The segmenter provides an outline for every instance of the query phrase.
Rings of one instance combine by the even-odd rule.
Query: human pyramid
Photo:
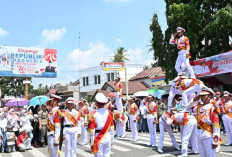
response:
[[[184,36],[185,29],[178,27],[176,33],[170,38],[170,44],[176,44],[179,50],[175,68],[179,75],[174,79],[173,84],[170,89],[167,112],[158,118],[157,114],[158,106],[153,95],[144,98],[140,103],[145,108],[143,116],[146,116],[150,138],[150,144],[147,146],[156,147],[159,153],[163,153],[163,147],[164,133],[166,129],[176,150],[181,150],[181,157],[186,156],[190,153],[198,154],[202,157],[216,157],[216,150],[219,151],[221,141],[220,132],[219,117],[222,116],[223,122],[231,125],[225,125],[229,141],[229,146],[232,142],[232,134],[231,123],[232,115],[231,111],[232,107],[232,103],[230,100],[231,93],[225,92],[223,98],[215,97],[214,91],[203,84],[203,82],[195,78],[193,70],[189,63],[190,51],[190,45],[188,37]],[[115,97],[115,110],[112,102],[102,93],[97,93],[95,97],[95,104],[90,106],[84,101],[80,102],[77,109],[74,108],[74,103],[72,98],[68,98],[65,103],[67,109],[61,109],[57,107],[60,98],[51,94],[51,100],[47,103],[51,110],[48,119],[48,142],[50,157],[57,157],[61,148],[60,144],[62,140],[59,139],[62,126],[61,123],[63,120],[63,131],[65,143],[65,157],[76,157],[77,149],[76,151],[77,138],[82,137],[82,144],[90,143],[91,150],[95,157],[109,157],[115,136],[123,138],[126,136],[126,124],[129,123],[132,135],[132,142],[139,141],[139,136],[137,126],[139,119],[139,109],[135,97],[131,97],[127,102],[123,103],[122,96],[122,84],[118,76],[114,83],[116,92]],[[179,125],[181,130],[181,140],[182,144],[180,148],[176,141],[175,137],[172,130],[171,125]],[[172,106],[173,99],[177,94],[182,96],[182,105],[178,108]],[[156,126],[159,125],[160,132],[158,148],[156,142]],[[87,139],[87,129],[90,136],[89,142]],[[191,151],[189,151],[188,147],[190,141]],[[115,123],[116,129],[113,128]],[[130,113],[127,116],[126,112]]]

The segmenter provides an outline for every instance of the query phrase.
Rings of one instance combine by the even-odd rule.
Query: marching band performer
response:
[[[165,129],[166,129],[170,137],[174,147],[175,147],[176,150],[180,150],[180,149],[177,142],[175,138],[170,124],[169,126],[168,124],[171,119],[171,114],[168,112],[164,114],[159,118],[159,125],[160,133],[159,137],[158,150],[159,153],[163,153],[163,145],[164,137]]]
[[[195,75],[193,69],[189,63],[189,58],[191,58],[190,51],[190,45],[189,38],[186,36],[184,36],[185,30],[184,28],[178,27],[177,28],[177,33],[173,34],[169,42],[171,44],[176,44],[178,49],[181,50],[178,52],[178,56],[176,62],[175,68],[177,72],[177,73],[181,73],[182,71],[180,67],[181,67],[183,63],[188,70],[191,76],[191,78],[195,78]],[[177,34],[178,36],[176,39]]]
[[[139,120],[138,110],[138,106],[135,103],[135,101],[133,97],[132,96],[129,100],[129,117],[131,129],[132,137],[132,141],[134,142],[138,141],[138,131],[137,124]]]
[[[197,122],[194,116],[193,115],[186,112],[179,112],[175,111],[177,112],[172,113],[171,119],[168,123],[168,125],[172,124],[181,126],[181,140],[182,142],[181,155],[179,155],[179,157],[183,157],[188,156],[188,146],[190,140],[192,142],[190,142],[192,149],[191,153],[193,154],[197,154],[198,153],[197,140]]]
[[[220,114],[222,114],[222,120],[224,124],[225,129],[227,134],[228,139],[228,143],[224,145],[227,146],[231,146],[232,144],[232,124],[231,126],[232,122],[232,101],[229,99],[231,99],[231,95],[228,91],[224,91],[224,94],[222,98],[218,100],[217,105],[220,109]]]
[[[116,95],[115,100],[116,106],[118,111],[123,112],[122,95],[123,97],[122,92],[122,82],[120,82],[120,77],[117,77],[115,80],[114,86],[115,84]]]
[[[220,137],[220,133],[219,120],[218,116],[219,110],[214,104],[209,101],[214,97],[214,93],[212,89],[206,87],[205,86],[199,96],[197,96],[189,103],[188,108],[191,109],[193,105],[195,105],[197,100],[201,99],[201,103],[194,108],[194,112],[196,113],[197,125],[198,125],[197,130],[197,139],[200,157],[216,157],[216,149],[220,143],[221,138]]]
[[[76,144],[77,146],[77,138],[79,138],[81,134],[81,124],[79,112],[74,109],[73,110],[74,104],[73,98],[69,97],[65,102],[67,109],[66,109],[62,111],[64,119],[64,126],[65,144],[65,157],[76,157],[77,149]]]
[[[102,93],[97,93],[95,97],[95,98],[98,108],[96,111],[92,111],[89,115],[89,119],[90,123],[89,124],[90,142],[92,153],[93,153],[95,157],[109,157],[110,155],[111,147],[113,142],[114,136],[114,126],[113,117],[112,113],[105,109],[104,110],[104,105],[108,103],[108,101],[104,94]]]
[[[47,103],[47,104],[50,108],[51,109],[48,115],[47,125],[48,127],[47,137],[48,139],[48,145],[50,156],[51,157],[58,157],[58,152],[59,141],[61,125],[61,118],[60,118],[62,115],[60,110],[58,106],[58,103],[61,99],[62,98],[56,95],[52,94],[51,94],[50,98],[51,98]]]
[[[156,130],[157,114],[157,105],[154,101],[154,96],[150,95],[148,97],[148,102],[146,110],[147,114],[147,121],[150,137],[150,144],[147,145],[150,146],[155,147],[156,145]]]
[[[81,128],[82,140],[81,144],[84,145],[88,144],[88,138],[87,134],[88,130],[87,132],[88,128],[88,121],[89,107],[83,103],[81,101],[80,103],[80,107],[81,107],[80,111],[81,123]]]

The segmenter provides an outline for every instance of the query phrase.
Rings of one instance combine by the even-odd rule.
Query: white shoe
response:
[[[196,151],[192,151],[188,153],[191,154],[195,154],[195,155],[199,153]]]
[[[178,151],[182,150],[178,147],[176,147],[174,148]]]
[[[152,147],[156,147],[157,146],[153,144]]]
[[[151,144],[147,144],[148,148],[149,147],[153,146]]]
[[[158,153],[163,154],[164,153],[162,149],[160,148],[158,148]]]
[[[232,144],[232,143],[226,143],[228,144],[224,144],[224,146],[231,146]]]

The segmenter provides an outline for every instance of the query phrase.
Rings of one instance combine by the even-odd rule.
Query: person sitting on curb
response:
[[[32,149],[31,146],[31,140],[28,136],[25,129],[24,128],[20,128],[19,131],[19,135],[17,139],[17,146],[19,149],[19,151],[23,152],[27,150],[31,150]]]

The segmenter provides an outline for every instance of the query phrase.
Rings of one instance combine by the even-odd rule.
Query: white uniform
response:
[[[232,101],[227,101],[229,102],[222,101],[221,99],[217,102],[217,106],[221,109],[222,113],[220,114],[224,114],[222,116],[222,118],[224,125],[227,135],[228,139],[228,144],[232,144],[232,124],[231,126],[232,122]]]
[[[50,157],[58,157],[58,152],[57,154],[58,146],[54,146],[54,142],[55,144],[59,144],[59,139],[58,141],[60,134],[60,120],[58,112],[59,108],[60,107],[54,107],[51,112],[48,116],[48,130],[47,134],[48,140],[48,145],[49,149]]]
[[[81,112],[81,132],[82,140],[82,144],[86,144],[88,143],[87,128],[88,130],[87,126],[84,125],[87,123],[88,123],[87,118],[89,111],[88,105],[87,107],[86,105],[82,107]]]
[[[132,104],[130,104],[129,107],[129,117],[131,129],[132,137],[132,141],[137,141],[138,139],[138,132],[137,128],[138,118],[137,120],[138,116],[138,108],[136,104],[134,103]]]
[[[193,97],[196,92],[198,96],[201,93],[202,89],[203,85],[204,86],[203,82],[199,81],[201,80],[191,79],[183,79],[181,84],[183,85],[181,86],[185,86],[183,87],[187,89],[183,89],[182,96],[182,101],[183,105],[182,103],[183,107],[185,107],[186,108],[188,104],[188,103]],[[188,96],[191,96],[191,98],[188,98]]]
[[[121,135],[120,133],[121,137],[125,137],[126,135],[126,124],[128,120],[128,116],[127,115],[123,113],[122,117],[123,115],[122,120],[122,122],[123,126],[121,131]]]
[[[163,145],[164,137],[165,129],[166,129],[170,137],[174,147],[178,149],[179,149],[178,143],[177,142],[174,136],[171,126],[166,123],[166,121],[169,117],[170,119],[170,116],[166,114],[163,114],[159,119],[159,126],[160,132],[159,139],[158,148],[163,149]]]
[[[177,39],[174,39],[174,36],[172,35],[170,40],[169,43],[172,44],[176,44],[178,49],[181,51],[178,52],[178,56],[176,62],[175,68],[177,72],[177,73],[181,73],[182,72],[181,67],[183,63],[184,65],[188,70],[191,76],[191,77],[195,77],[195,75],[193,69],[190,64],[189,61],[189,57],[186,57],[187,53],[190,49],[189,41],[188,37],[184,36],[184,35],[181,37]]]
[[[203,105],[199,105],[194,108],[194,112],[196,112],[197,123],[198,127],[197,132],[197,138],[199,153],[200,157],[216,157],[216,149],[213,149],[212,147],[213,143],[215,145],[219,145],[220,143],[220,130],[219,123],[218,112],[214,105],[209,103],[210,104]],[[192,102],[188,105],[190,106],[195,103],[196,102]]]
[[[107,123],[107,119],[111,121],[109,121],[110,124],[108,132],[106,132],[104,136],[98,141],[100,141],[98,145],[97,145],[99,149],[98,152],[95,148],[93,151],[93,146],[95,146],[93,143],[91,144],[92,148],[92,153],[94,153],[94,156],[97,157],[110,157],[111,146],[113,142],[114,136],[113,121],[113,117],[110,119],[108,119],[109,114],[111,114],[109,111],[103,108],[99,108],[101,109],[97,109],[96,112],[94,112],[90,113],[90,122],[89,126],[90,136],[91,142],[97,138],[99,133],[101,133],[102,129],[104,128],[106,123]]]
[[[122,95],[122,84],[123,83],[119,82],[115,85],[116,92],[117,90],[115,97],[116,95],[115,100],[116,106],[118,111],[123,112],[123,107],[121,95]]]
[[[150,144],[151,146],[155,146],[156,144],[156,127],[157,111],[157,106],[155,102],[153,100],[152,102],[148,102],[146,110],[147,114],[147,121],[150,137]]]
[[[70,111],[69,109],[65,109],[67,110],[63,111],[64,119],[64,126],[65,144],[65,157],[76,157],[77,149],[76,144],[77,146],[77,135],[80,134],[81,134],[81,123],[79,115],[79,112],[74,109],[73,109]]]
[[[194,116],[187,113],[175,113],[171,118],[173,119],[173,123],[182,126],[181,135],[182,143],[182,147],[181,151],[182,155],[187,156],[188,150],[188,144],[190,139],[191,142],[192,152],[196,153],[198,152],[197,139],[197,122]]]

